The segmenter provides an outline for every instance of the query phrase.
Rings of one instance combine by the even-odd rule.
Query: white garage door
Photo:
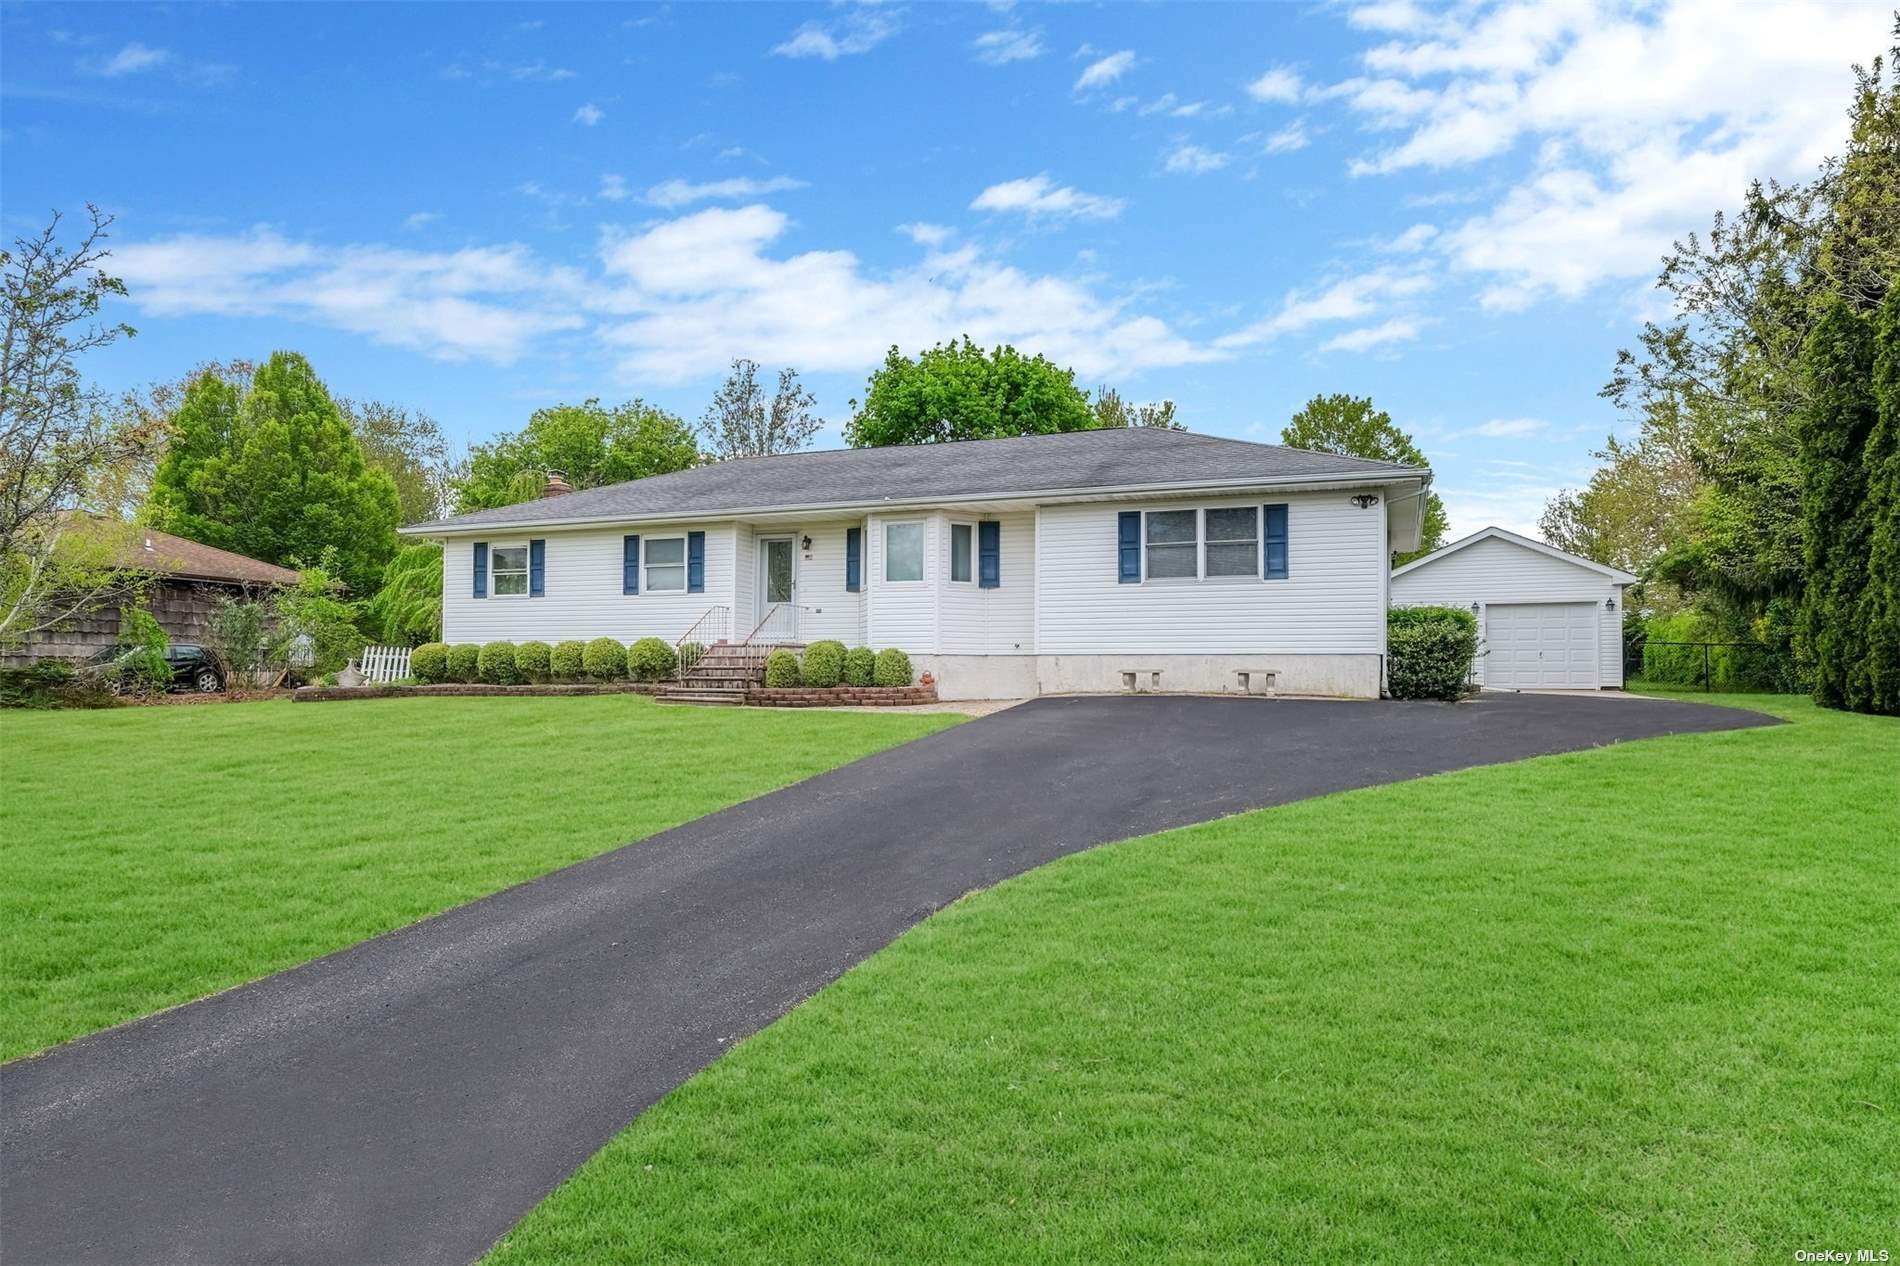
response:
[[[1598,618],[1595,603],[1554,603],[1550,604],[1490,604],[1485,609],[1486,655],[1484,661],[1484,679],[1487,686],[1507,688],[1566,688],[1593,689],[1599,687]]]

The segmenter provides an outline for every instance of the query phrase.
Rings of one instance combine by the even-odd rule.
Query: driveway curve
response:
[[[1046,698],[910,743],[249,985],[0,1067],[0,1237],[9,1263],[455,1263],[471,1261],[621,1127],[681,1081],[937,909],[964,894],[1092,845],[1329,792],[1636,738],[1771,724],[1760,714],[1667,701],[1494,694],[1460,705],[1164,697]]]

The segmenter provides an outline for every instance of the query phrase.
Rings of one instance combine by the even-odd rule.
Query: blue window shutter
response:
[[[1119,583],[1139,583],[1141,579],[1140,539],[1141,531],[1141,511],[1125,511],[1120,513],[1118,525]]]
[[[1289,560],[1288,523],[1288,507],[1284,504],[1264,505],[1264,579],[1287,579]]]
[[[997,588],[1000,583],[1000,523],[996,521],[981,521],[978,525],[979,588]]]
[[[862,564],[862,543],[863,533],[861,527],[851,527],[846,530],[846,556],[845,587],[848,592],[859,592],[861,588]]]
[[[529,592],[531,597],[544,597],[545,585],[545,539],[531,539],[529,543]]]
[[[626,535],[623,539],[623,594],[637,594],[639,590],[640,542],[639,535]]]
[[[489,548],[487,542],[475,542],[473,546],[473,597],[479,599],[487,597],[488,561]]]
[[[687,592],[692,593],[700,593],[704,591],[704,572],[705,534],[702,530],[687,533]]]

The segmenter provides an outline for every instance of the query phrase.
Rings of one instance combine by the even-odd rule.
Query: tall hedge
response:
[[[1867,583],[1855,612],[1864,634],[1864,658],[1851,674],[1850,693],[1869,712],[1900,716],[1900,283],[1889,288],[1877,318],[1874,384],[1878,416],[1862,455],[1866,492],[1863,512],[1871,522],[1867,540]]]
[[[1457,700],[1467,692],[1470,669],[1477,647],[1477,620],[1471,611],[1454,607],[1396,608],[1388,612],[1388,688],[1393,698]]]

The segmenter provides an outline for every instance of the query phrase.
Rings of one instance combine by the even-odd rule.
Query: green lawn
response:
[[[282,702],[0,715],[0,1058],[9,1058],[259,977],[956,722],[957,716],[667,708],[635,696],[400,700],[314,705]]]
[[[1794,721],[1772,729],[1640,742],[1313,800],[1077,855],[951,906],[689,1082],[620,1135],[497,1246],[490,1266],[599,1260],[759,1262],[1036,1261],[1783,1262],[1801,1248],[1900,1248],[1900,722],[1820,712],[1801,699],[1728,697]]]

